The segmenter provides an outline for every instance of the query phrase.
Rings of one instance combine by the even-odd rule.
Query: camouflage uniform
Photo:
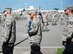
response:
[[[8,40],[10,31],[11,29],[11,24],[12,26],[11,37],[9,41],[7,42],[10,43],[14,43],[16,40],[16,29],[15,25],[16,23],[13,17],[11,16],[6,16],[8,17],[3,16],[3,21],[2,30],[2,34],[3,42],[6,42]]]
[[[56,12],[52,13],[52,25],[57,25],[57,23],[59,19],[60,15],[59,12]]]
[[[66,41],[67,38],[71,37],[73,30],[73,14],[69,16],[67,20],[67,24],[66,22],[65,27],[63,32],[62,39],[64,41]]]
[[[38,30],[38,34],[31,37],[30,38],[30,42],[33,43],[38,43],[36,44],[42,43],[40,41],[42,37],[41,35],[40,37],[40,28]],[[39,26],[40,26],[40,20],[41,19],[37,18],[35,19],[31,22],[31,26],[32,30],[36,31],[38,27]]]
[[[64,38],[61,40],[63,40],[62,44],[64,45],[63,50],[64,48],[63,54],[73,54],[73,44],[71,44],[73,41],[73,14],[69,16],[68,19],[66,26],[65,26],[62,38]]]
[[[35,35],[31,37],[30,38],[31,50],[31,54],[42,54],[40,50],[40,45],[42,38],[42,32],[41,34],[42,31],[40,27],[41,23],[40,25],[40,20],[39,15],[38,17],[34,17],[36,18],[31,22],[31,27],[33,31],[36,31],[38,27],[39,27],[37,35]]]
[[[3,18],[2,23],[3,21],[2,30],[2,36],[1,34],[2,38],[3,44],[2,46],[3,54],[13,54],[14,42],[15,44],[16,38],[16,28],[15,23],[16,25],[15,19],[9,14],[5,17],[6,16],[2,16],[2,20]]]

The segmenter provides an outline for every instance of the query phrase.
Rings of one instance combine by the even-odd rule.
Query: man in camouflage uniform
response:
[[[62,44],[66,47],[66,46],[71,38],[72,38],[73,28],[73,6],[70,6],[66,8],[65,13],[68,17],[67,21],[67,25],[66,23],[64,30],[62,37],[63,39],[61,40],[63,40]],[[66,48],[63,53],[64,54],[68,54],[68,51],[67,53]]]
[[[30,44],[31,44],[31,53],[30,54],[42,54],[42,52],[40,51],[40,44],[42,39],[42,31],[40,27],[41,24],[40,24],[40,18],[39,18],[40,16],[39,15],[38,16],[36,12],[34,12],[33,19],[31,20],[31,30],[29,32],[34,31],[34,32],[37,31],[37,34],[36,35],[31,36],[29,34],[30,38],[29,39],[30,40]],[[33,14],[33,13],[32,13]],[[41,20],[42,21],[42,20]],[[37,30],[38,30],[38,31]]]
[[[1,34],[3,43],[2,47],[2,50],[3,54],[13,54],[14,42],[15,44],[16,38],[16,27],[15,23],[16,25],[15,20],[12,16],[11,13],[11,8],[7,8],[3,11],[2,22],[3,23],[2,30],[2,36]]]

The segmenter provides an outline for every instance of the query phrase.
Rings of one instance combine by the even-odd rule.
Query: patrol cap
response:
[[[70,9],[73,10],[73,6],[67,6],[66,9]]]
[[[72,11],[70,12],[73,12],[73,6],[68,6],[67,5],[66,10],[68,9]]]
[[[12,9],[10,8],[5,8],[3,12],[3,13],[8,10],[10,10],[11,13]]]

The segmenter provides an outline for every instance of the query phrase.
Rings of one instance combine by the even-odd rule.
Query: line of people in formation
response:
[[[43,15],[41,12],[33,11],[31,13],[27,13],[28,22],[27,25],[28,29],[26,30],[28,30],[28,34],[30,38],[31,51],[30,54],[44,54],[39,50],[41,50],[40,46],[42,39],[42,31],[44,30],[42,30],[45,26],[46,28],[46,30],[49,31],[47,28],[47,25],[49,25],[48,21],[49,23],[51,20],[52,24],[52,25],[56,25],[60,18],[61,20],[61,24],[64,24],[62,23],[65,19],[65,25],[64,23],[65,26],[62,37],[63,37],[63,39],[62,43],[65,47],[64,51],[63,49],[63,54],[73,54],[73,46],[72,41],[73,35],[72,37],[73,31],[73,7],[72,6],[68,6],[70,7],[67,7],[65,11],[63,12],[65,13],[60,13],[56,11],[54,12],[48,12],[46,15],[46,12],[43,12]],[[2,50],[3,54],[13,54],[14,45],[16,41],[16,22],[15,18],[12,14],[11,11],[13,10],[10,8],[5,8],[5,10],[3,12],[2,16],[2,20],[1,20],[3,24],[2,27],[2,33],[1,34],[3,43],[2,48]]]

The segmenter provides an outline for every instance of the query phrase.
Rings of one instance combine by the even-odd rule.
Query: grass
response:
[[[58,48],[56,54],[62,54],[62,48]]]

